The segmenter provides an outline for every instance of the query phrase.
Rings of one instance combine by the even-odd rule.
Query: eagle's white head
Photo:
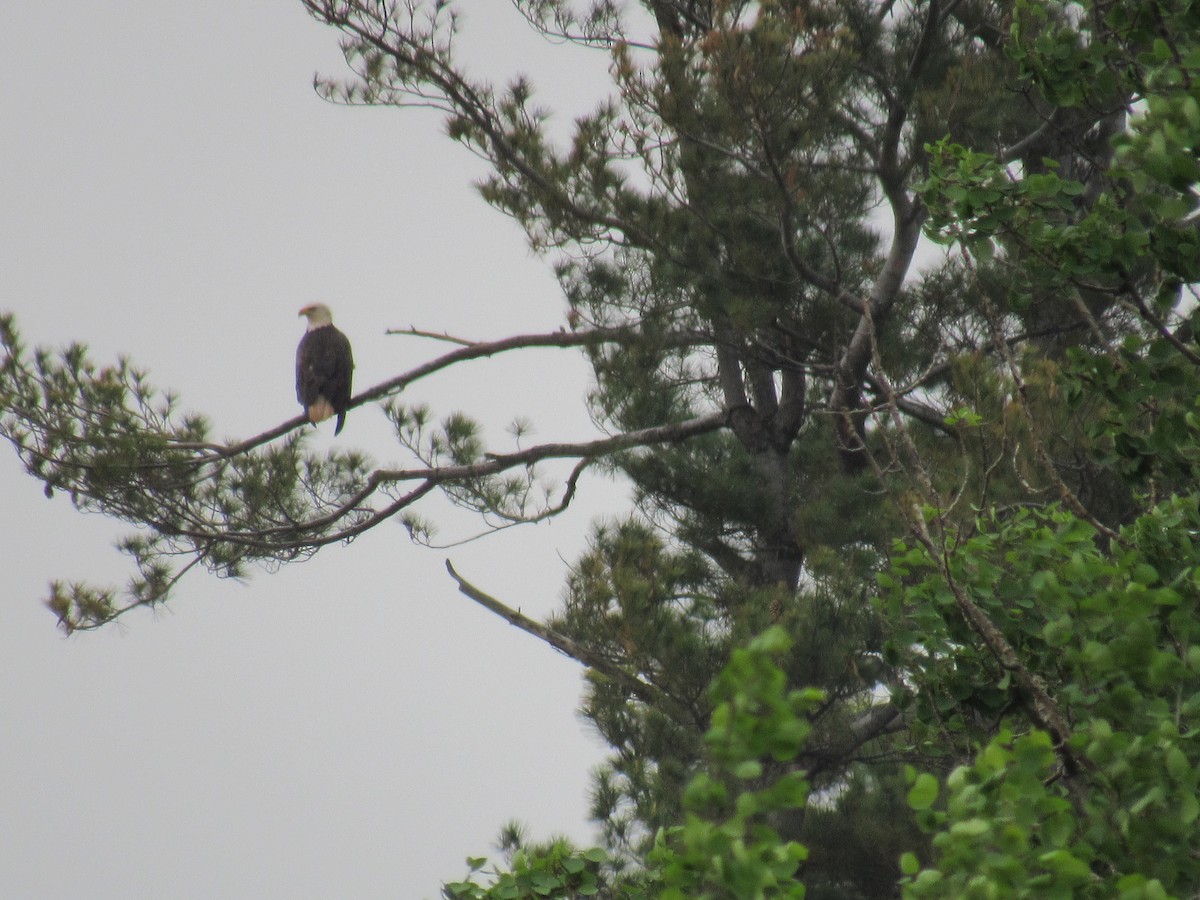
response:
[[[310,331],[332,324],[332,315],[329,307],[324,304],[311,304],[300,309],[298,314],[307,318],[308,322],[307,330]]]

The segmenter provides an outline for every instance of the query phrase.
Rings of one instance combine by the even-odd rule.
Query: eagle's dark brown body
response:
[[[296,363],[296,391],[299,402],[304,406],[310,421],[316,423],[337,414],[335,436],[342,430],[352,390],[353,359],[350,343],[346,336],[330,323],[307,331],[298,345]]]

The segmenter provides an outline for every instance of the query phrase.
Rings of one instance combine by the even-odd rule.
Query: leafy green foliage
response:
[[[1055,754],[1045,733],[1037,732],[1016,738],[1004,731],[977,754],[972,765],[956,769],[947,781],[946,811],[926,815],[931,825],[939,829],[934,841],[940,867],[919,872],[916,858],[908,857],[902,865],[911,878],[905,887],[905,897],[1083,897],[1099,887],[1088,864],[1091,858],[1075,855],[1087,851],[1076,844],[1076,820],[1069,802],[1045,785],[1053,770]],[[914,807],[926,808],[930,798],[925,790],[916,799],[910,794]],[[915,795],[927,776],[919,777],[913,790]],[[1114,896],[1099,889],[1093,896]]]
[[[962,630],[944,599],[945,582],[936,564],[915,552],[896,568],[910,586],[893,590],[892,601],[908,605],[922,696],[918,711],[933,736],[969,733],[986,744],[946,780],[945,806],[935,813],[936,780],[926,773],[916,778],[908,800],[934,831],[936,868],[920,873],[910,885],[909,896],[1117,896],[1133,878],[1158,883],[1171,893],[1186,892],[1200,877],[1200,869],[1189,850],[1200,840],[1200,744],[1195,726],[1200,691],[1200,551],[1191,536],[1200,523],[1200,501],[1193,495],[1159,505],[1123,531],[1121,546],[1107,552],[1090,525],[1065,512],[1025,513],[989,525],[954,553],[952,577],[1003,626],[1026,664],[1044,675],[1073,724],[1073,768],[1040,730],[1017,732],[1025,699],[1013,690],[1008,676],[984,655],[955,652]],[[953,665],[938,665],[953,653]]]
[[[919,721],[914,737],[944,749],[953,771],[945,781],[915,771],[908,799],[934,837],[931,857],[904,856],[907,897],[1190,897],[1200,879],[1194,848],[1200,842],[1197,723],[1200,553],[1195,544],[1200,498],[1196,490],[1196,411],[1200,366],[1182,286],[1196,279],[1195,185],[1197,22],[1188,3],[1084,5],[1090,19],[1057,18],[1039,4],[1020,4],[1013,52],[1043,96],[1070,110],[1137,96],[1144,100],[1129,129],[1109,132],[1115,152],[1096,188],[1050,164],[1021,171],[949,141],[938,145],[927,197],[938,234],[959,244],[982,275],[990,268],[1014,273],[1008,292],[995,296],[1012,315],[1036,322],[1039,308],[1060,299],[1090,313],[1091,340],[1064,352],[1048,380],[1012,391],[1034,437],[1047,426],[1045,392],[1055,391],[1085,424],[1081,443],[1093,464],[1132,490],[1119,528],[1109,527],[1098,505],[1060,481],[1065,507],[993,509],[966,528],[898,550],[884,578],[887,614],[898,624],[887,653],[914,674],[903,700]],[[1047,711],[1016,683],[1015,671],[961,612],[968,596],[998,629],[1021,670],[1033,672],[1070,730],[1056,742],[1042,727]],[[1116,340],[1100,318],[1113,307],[1134,326]]]
[[[603,850],[596,848],[580,851],[563,838],[538,846],[526,847],[519,844],[510,848],[506,868],[497,868],[486,874],[490,881],[483,885],[473,879],[483,874],[488,861],[484,858],[468,859],[470,871],[465,880],[444,883],[442,893],[447,900],[532,900],[536,898],[561,898],[565,900],[608,895],[605,890],[605,881],[600,870],[607,857]]]
[[[1082,404],[1099,395],[1107,401],[1103,414],[1095,418],[1088,430],[1089,443],[1097,463],[1110,469],[1138,488],[1159,497],[1190,489],[1200,472],[1200,370],[1188,354],[1200,349],[1186,333],[1195,327],[1189,322],[1175,342],[1182,344],[1183,352],[1166,338],[1128,338],[1109,355],[1074,355],[1063,379],[1066,399],[1073,404]]]
[[[660,897],[672,900],[697,897],[730,898],[805,897],[805,888],[798,876],[807,851],[799,842],[786,840],[770,823],[772,815],[805,807],[809,786],[803,771],[786,765],[797,757],[811,730],[806,717],[824,700],[821,691],[789,689],[787,676],[775,661],[789,650],[792,642],[783,629],[773,627],[734,653],[714,683],[712,693],[716,705],[705,741],[713,767],[711,773],[702,772],[691,781],[684,794],[686,813],[683,823],[661,834],[647,861],[662,883]]]
[[[684,821],[659,831],[642,869],[622,876],[604,876],[596,867],[610,859],[603,849],[578,850],[561,840],[536,848],[517,847],[510,855],[508,867],[491,871],[487,885],[470,878],[444,885],[444,897],[502,900],[548,896],[559,898],[597,896],[635,900],[654,897],[663,900],[803,898],[806,890],[799,876],[808,852],[799,843],[782,838],[772,822],[779,814],[804,809],[810,789],[802,771],[791,766],[810,734],[808,717],[825,699],[819,691],[789,689],[787,676],[778,663],[792,647],[785,630],[773,627],[734,652],[712,686],[713,724],[704,737],[706,767],[691,779],[683,793]],[[469,860],[472,874],[482,874],[486,860]]]

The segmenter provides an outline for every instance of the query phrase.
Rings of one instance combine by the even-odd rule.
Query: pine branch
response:
[[[247,440],[224,444],[212,440],[204,417],[179,414],[175,395],[159,391],[125,360],[105,368],[91,362],[81,344],[58,353],[24,352],[11,317],[0,317],[0,435],[12,443],[31,474],[45,482],[47,492],[65,491],[78,509],[105,514],[146,530],[147,537],[123,545],[147,575],[127,591],[131,602],[118,604],[112,591],[79,590],[53,603],[61,619],[76,628],[105,623],[128,607],[160,604],[176,582],[170,578],[173,558],[188,557],[217,575],[240,577],[253,562],[285,562],[309,556],[323,546],[348,540],[410,509],[428,493],[441,488],[452,501],[511,522],[541,520],[564,511],[575,496],[579,475],[594,459],[641,446],[677,442],[726,427],[724,411],[585,441],[547,443],[510,452],[487,453],[466,431],[435,436],[428,448],[414,448],[419,464],[405,469],[377,468],[360,452],[351,450],[319,455],[306,451],[307,418],[297,415]],[[465,361],[528,347],[570,347],[645,340],[634,327],[512,336],[498,341],[471,342],[357,395],[354,405],[390,395],[416,380]],[[526,508],[536,462],[551,459],[572,459],[575,465],[560,498]],[[666,339],[685,346],[700,339],[681,331]],[[393,410],[401,433],[412,420],[406,411]]]
[[[590,460],[635,447],[678,442],[725,427],[728,421],[728,414],[722,411],[671,424],[632,431],[584,442],[542,444],[509,454],[489,454],[480,462],[455,466],[440,466],[393,470],[379,469],[372,472],[362,487],[336,508],[319,518],[302,523],[304,530],[312,535],[270,544],[277,550],[290,550],[327,545],[349,539],[392,517],[438,486],[482,478],[515,468],[530,466],[542,460],[559,458]],[[417,481],[417,487],[394,502],[348,527],[321,534],[323,530],[351,516],[385,485]],[[246,543],[250,546],[262,545],[271,535],[296,534],[298,527],[293,525],[241,534],[221,534],[220,539]]]
[[[564,442],[541,444],[511,453],[501,454],[487,453],[483,461],[456,466],[390,470],[377,470],[372,476],[372,483],[377,484],[428,479],[437,483],[486,476],[519,466],[530,465],[542,460],[556,458],[596,458],[634,447],[665,443],[675,443],[725,427],[729,418],[727,412],[719,411],[679,422],[639,429],[589,441],[568,443]]]

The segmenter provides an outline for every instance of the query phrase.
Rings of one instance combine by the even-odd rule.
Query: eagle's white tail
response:
[[[319,397],[316,401],[308,407],[308,417],[310,422],[315,424],[323,421],[333,416],[335,411],[331,403],[323,397]]]

